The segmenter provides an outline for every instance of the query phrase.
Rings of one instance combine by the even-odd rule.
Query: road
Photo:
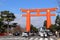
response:
[[[5,37],[0,37],[0,40],[57,40],[57,38],[53,36],[47,38],[43,38],[38,36],[27,37],[26,39],[26,37],[16,36],[3,36]]]

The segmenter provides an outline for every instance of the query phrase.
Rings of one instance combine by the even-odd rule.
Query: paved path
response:
[[[0,40],[57,40],[57,39],[53,37],[47,38],[42,38],[38,36],[30,37],[24,38],[26,37],[17,37],[11,36],[13,37],[8,36],[6,37],[0,37]]]
[[[59,40],[60,40],[60,38],[56,39]]]

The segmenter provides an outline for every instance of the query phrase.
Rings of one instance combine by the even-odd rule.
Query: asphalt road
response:
[[[47,38],[43,38],[38,36],[27,37],[26,39],[26,37],[16,36],[3,36],[5,37],[0,37],[0,40],[57,40],[57,38],[53,36]]]

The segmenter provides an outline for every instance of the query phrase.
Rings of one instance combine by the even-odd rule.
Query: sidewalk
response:
[[[60,40],[60,38],[56,39],[59,40]]]

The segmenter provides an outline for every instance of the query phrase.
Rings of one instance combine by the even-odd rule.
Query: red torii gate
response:
[[[55,16],[55,14],[50,14],[51,11],[56,11],[57,8],[44,8],[42,9],[21,9],[22,12],[26,12],[28,14],[24,14],[21,16],[26,16],[26,31],[29,32],[30,30],[30,17],[33,16],[46,16],[47,20],[47,29],[50,28],[51,22],[51,16]],[[46,14],[40,14],[40,12],[46,12]],[[29,14],[32,12],[36,12],[36,14]]]

